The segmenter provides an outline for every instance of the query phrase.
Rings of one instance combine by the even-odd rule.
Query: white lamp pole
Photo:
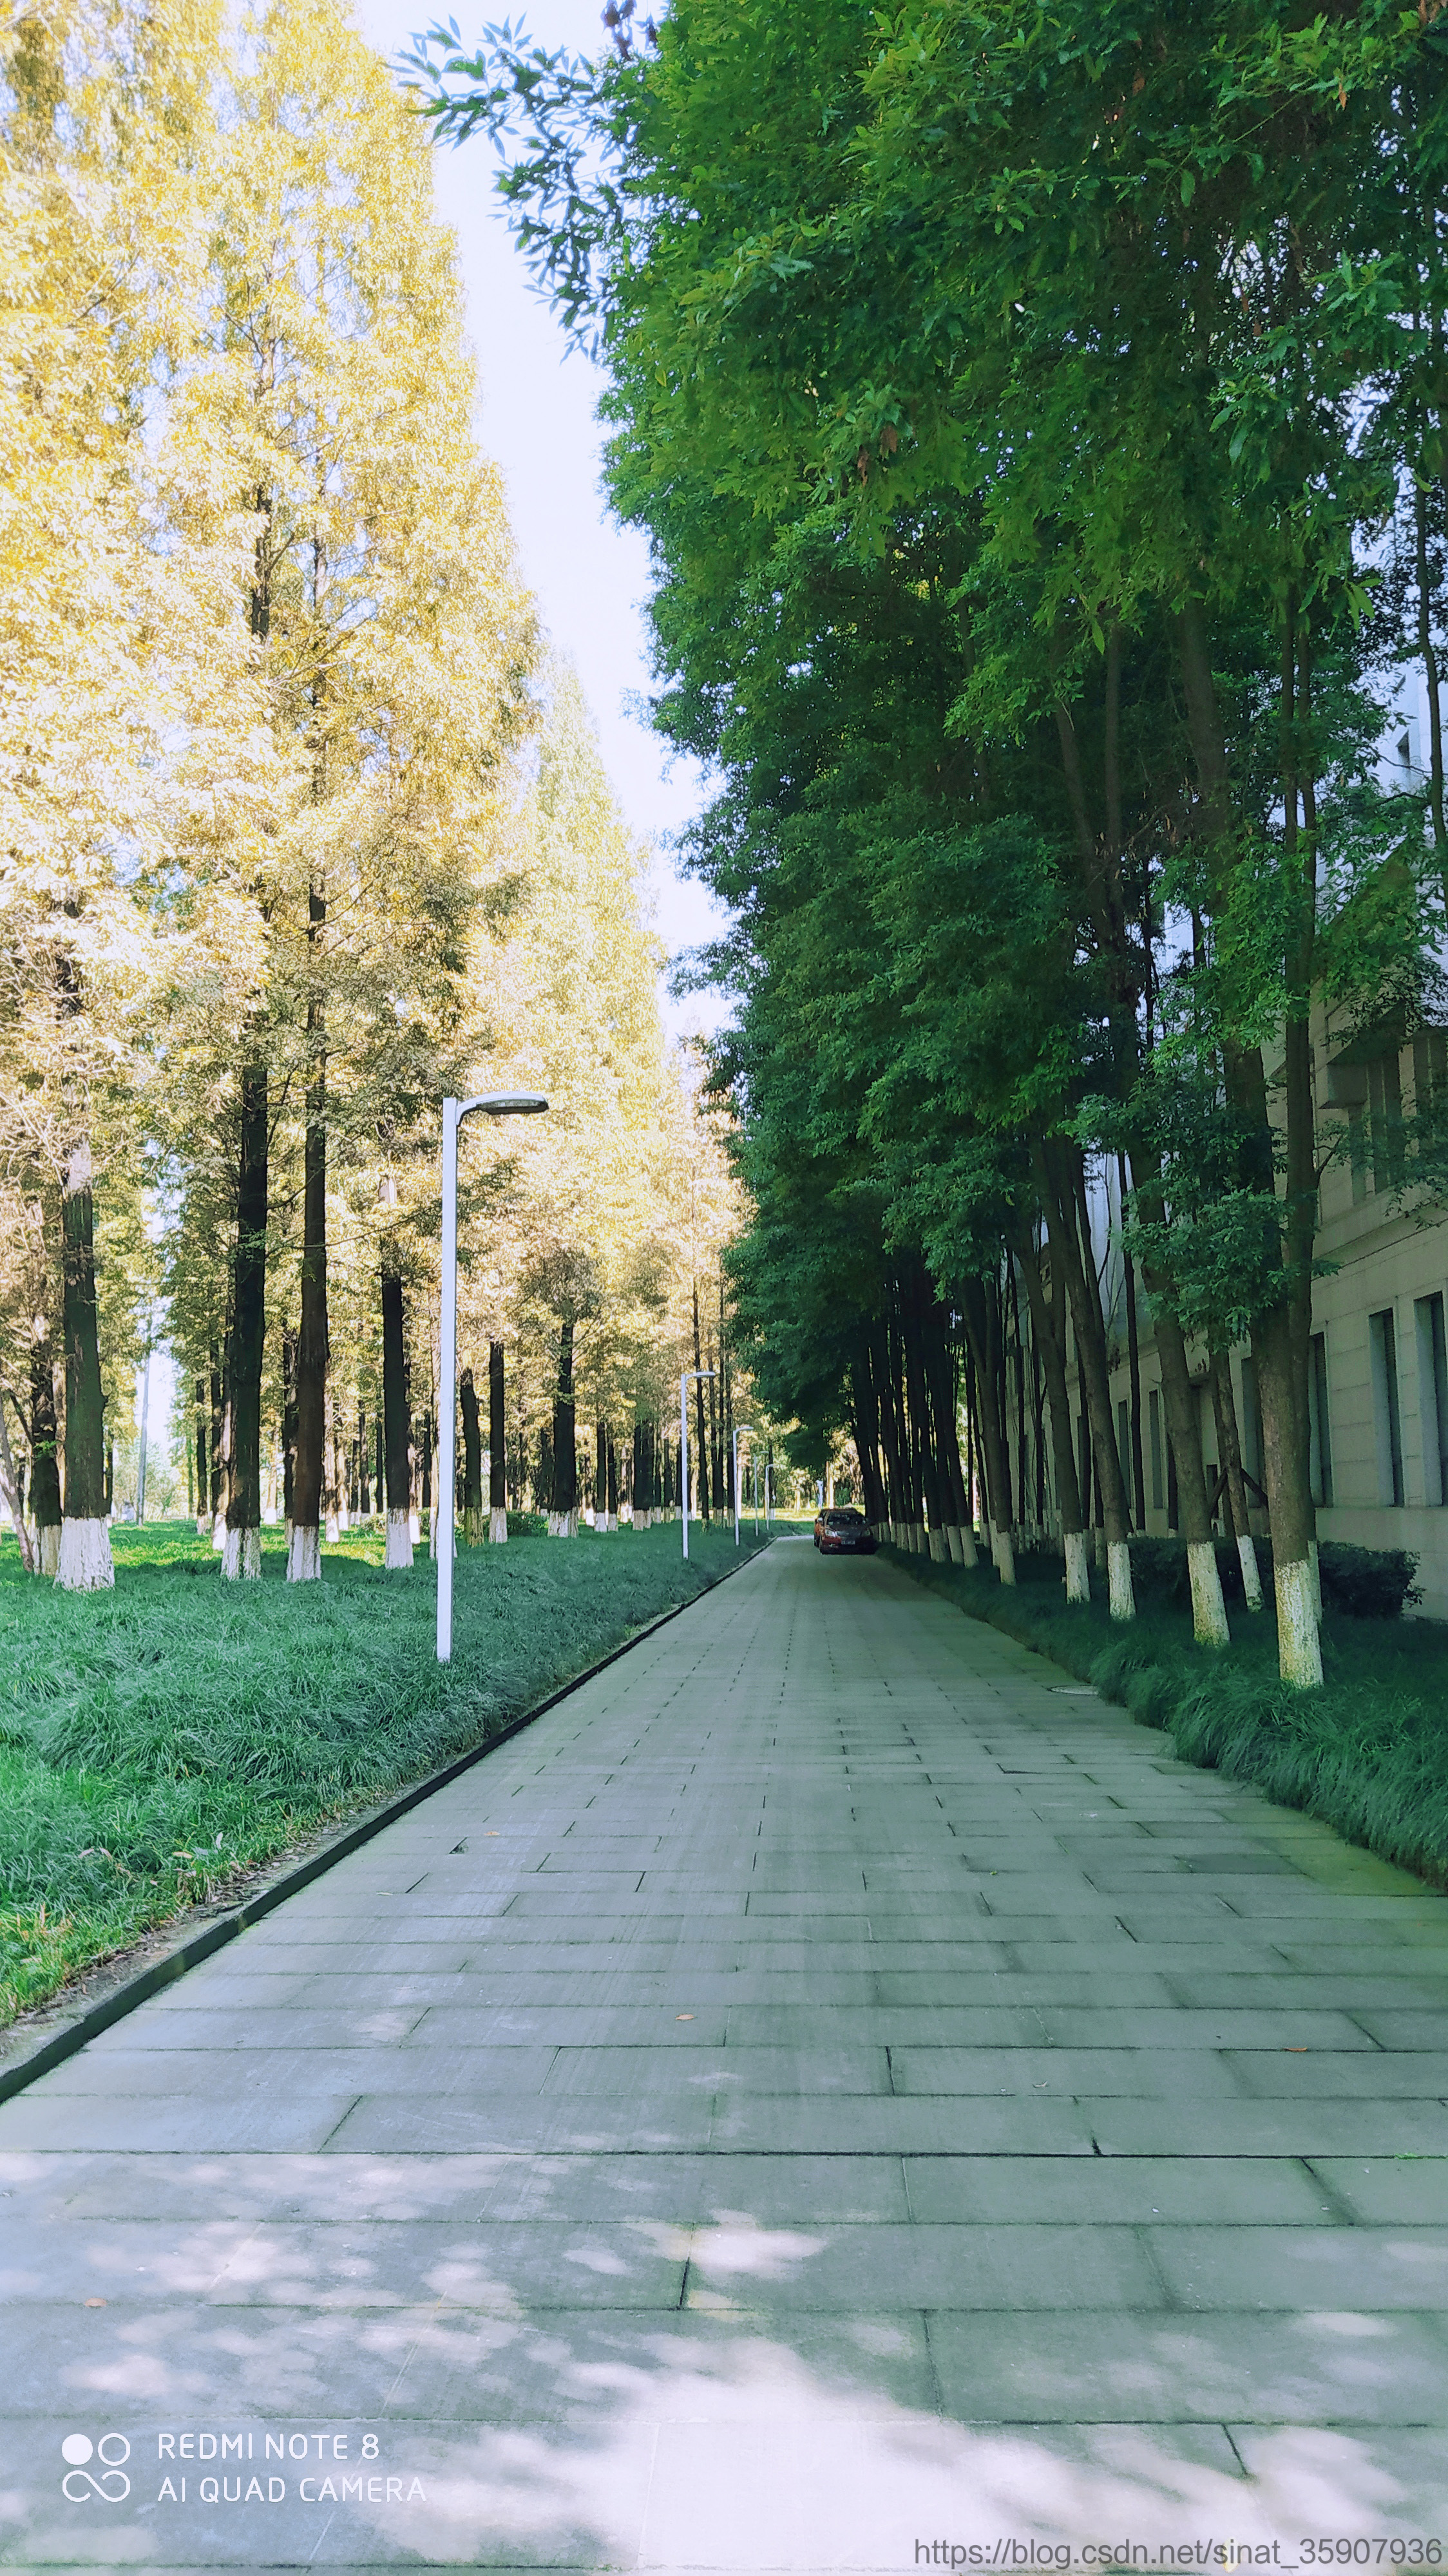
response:
[[[716,1373],[712,1369],[681,1372],[680,1383],[680,1486],[683,1559],[687,1560],[689,1555],[688,1455],[687,1388],[695,1379],[712,1379]]]
[[[502,1093],[459,1100],[448,1098],[442,1104],[442,1253],[439,1410],[434,1524],[437,1571],[436,1647],[438,1661],[451,1662],[455,1516],[456,1321],[457,1317],[457,1170],[458,1130],[463,1118],[475,1112],[496,1116],[540,1114],[548,1109],[547,1099],[538,1094]]]
[[[740,1543],[739,1449],[740,1438],[752,1436],[754,1426],[748,1425],[737,1425],[734,1431],[733,1454],[733,1484],[735,1539],[736,1549]]]

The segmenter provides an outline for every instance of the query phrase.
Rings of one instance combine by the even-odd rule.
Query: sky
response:
[[[482,138],[436,154],[438,213],[457,235],[469,333],[480,377],[479,444],[502,468],[522,568],[554,642],[574,660],[591,707],[607,769],[628,822],[657,848],[651,879],[658,931],[672,955],[716,934],[723,918],[702,886],[678,877],[662,844],[701,808],[705,784],[694,762],[667,760],[666,747],[630,705],[649,691],[648,637],[643,608],[650,583],[644,536],[611,521],[600,491],[601,430],[593,415],[605,380],[583,355],[569,349],[558,321],[532,289],[494,190],[498,156]],[[474,0],[475,15],[456,0],[430,14],[414,0],[354,0],[362,32],[390,62],[409,49],[414,29],[454,10],[469,51],[497,10],[488,0]],[[528,41],[594,55],[605,40],[597,0],[536,0],[523,20]],[[673,1002],[664,995],[665,1018],[676,1031],[713,1028],[726,1013],[711,995]]]

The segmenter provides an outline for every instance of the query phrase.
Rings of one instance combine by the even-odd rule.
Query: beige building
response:
[[[1342,1138],[1322,1182],[1317,1256],[1334,1268],[1314,1285],[1310,1388],[1313,1487],[1321,1535],[1372,1548],[1408,1548],[1418,1557],[1422,1615],[1448,1618],[1448,1207],[1431,1205],[1412,1190],[1409,1132],[1419,1102],[1442,1097],[1448,1078],[1448,1033],[1430,1028],[1405,1041],[1400,1022],[1337,1045],[1321,1017],[1313,1033],[1323,1143]],[[1175,1524],[1175,1488],[1148,1309],[1139,1295],[1143,1486],[1148,1532],[1165,1535]],[[1098,1248],[1112,1339],[1112,1391],[1129,1492],[1134,1481],[1130,1445],[1130,1383],[1118,1193],[1113,1173],[1108,1194],[1097,1202]],[[1261,1428],[1250,1354],[1239,1348],[1230,1363],[1246,1471],[1262,1483]],[[1200,1436],[1212,1486],[1218,1446],[1203,1347],[1191,1355],[1200,1381]],[[1266,1514],[1254,1509],[1253,1527],[1265,1534]]]
[[[1314,1284],[1310,1387],[1312,1473],[1320,1536],[1371,1548],[1409,1550],[1418,1558],[1419,1615],[1448,1619],[1448,1204],[1413,1186],[1413,1122],[1421,1111],[1448,1098],[1448,1030],[1424,1027],[1409,1035],[1402,1014],[1356,1032],[1317,1006],[1312,1031],[1317,1110],[1323,1149],[1334,1148],[1321,1185],[1317,1255],[1332,1271]],[[1111,1344],[1113,1402],[1129,1496],[1134,1494],[1127,1317],[1117,1176],[1109,1165],[1093,1194],[1093,1229]],[[1163,1536],[1175,1526],[1175,1487],[1149,1312],[1138,1289],[1144,1527]],[[1023,1317],[1024,1352],[1015,1353],[1007,1416],[1014,1474],[1020,1479],[1021,1422],[1025,1427],[1024,1493],[1036,1505],[1022,1519],[1051,1526],[1049,1453],[1041,1378]],[[1424,733],[1421,675],[1409,675],[1383,754],[1384,784],[1417,785]],[[1230,1362],[1245,1469],[1261,1488],[1261,1426],[1250,1353],[1239,1347]],[[1216,1476],[1218,1443],[1203,1346],[1192,1353],[1209,1490]],[[1090,1449],[1073,1363],[1069,1367],[1083,1481]],[[1266,1534],[1266,1511],[1253,1509],[1253,1530]]]

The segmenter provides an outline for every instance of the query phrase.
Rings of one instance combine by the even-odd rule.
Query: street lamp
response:
[[[687,1387],[692,1381],[711,1379],[717,1374],[712,1370],[699,1370],[680,1373],[680,1418],[681,1434],[680,1457],[680,1483],[682,1538],[682,1550],[684,1561],[689,1557],[688,1452]]]
[[[547,1099],[535,1093],[502,1093],[442,1101],[442,1258],[437,1493],[434,1508],[437,1566],[436,1652],[439,1662],[450,1663],[452,1650],[452,1614],[455,1531],[455,1467],[458,1129],[463,1119],[477,1111],[492,1116],[535,1115],[548,1110]]]
[[[734,1430],[733,1443],[733,1486],[735,1537],[736,1549],[740,1543],[739,1457],[739,1445],[741,1438],[752,1436],[754,1425],[737,1425]]]

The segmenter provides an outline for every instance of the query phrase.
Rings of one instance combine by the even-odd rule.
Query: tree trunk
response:
[[[1123,1245],[1123,1278],[1127,1320],[1130,1401],[1129,1412],[1132,1471],[1132,1509],[1134,1525],[1138,1531],[1145,1531],[1146,1515],[1139,1335],[1136,1277],[1132,1258]],[[1124,1229],[1126,1221],[1127,1187],[1127,1162],[1124,1154],[1118,1156],[1119,1201]]]
[[[1065,1563],[1065,1598],[1070,1604],[1088,1603],[1090,1596],[1086,1534],[1076,1462],[1064,1353],[1046,1296],[1037,1248],[1024,1227],[1017,1240],[1017,1256],[1026,1284],[1028,1306],[1044,1372],[1058,1515],[1060,1519]]]
[[[1076,1337],[1078,1364],[1101,1503],[1107,1553],[1109,1616],[1124,1623],[1135,1618],[1129,1549],[1129,1520],[1124,1479],[1112,1420],[1105,1334],[1096,1272],[1078,1228],[1076,1173],[1063,1163],[1061,1152],[1038,1144],[1031,1149],[1053,1260],[1062,1264]]]
[[[723,1449],[725,1473],[724,1511],[731,1520],[737,1513],[736,1470],[734,1442],[733,1371],[732,1355],[725,1343],[724,1328],[723,1287],[721,1278],[720,1316],[723,1401]]]
[[[1263,1425],[1264,1468],[1273,1551],[1281,1677],[1296,1687],[1319,1687],[1323,1674],[1316,1602],[1315,1518],[1310,1500],[1307,1421],[1299,1396],[1292,1313],[1286,1299],[1256,1320],[1252,1339]],[[1184,700],[1202,797],[1204,838],[1225,843],[1231,827],[1230,772],[1204,614],[1199,600],[1187,600],[1178,620]],[[1274,1145],[1260,1048],[1229,1046],[1224,1052],[1229,1098],[1245,1112],[1250,1134],[1243,1161],[1249,1184],[1266,1195],[1274,1190]],[[1311,1154],[1309,1128],[1300,1111],[1311,1106],[1310,1056],[1305,1015],[1288,1070],[1288,1158],[1289,1228],[1295,1184]],[[1287,840],[1295,844],[1298,816],[1294,716],[1296,656],[1291,609],[1283,656],[1282,787]],[[1310,949],[1311,921],[1304,918],[1302,946]]]
[[[951,1515],[932,1435],[933,1425],[927,1391],[923,1338],[923,1284],[918,1264],[912,1264],[907,1282],[902,1281],[902,1333],[911,1417],[916,1436],[917,1471],[927,1518],[927,1543],[929,1556],[937,1563],[949,1559],[949,1549],[945,1534]]]
[[[887,1514],[880,1454],[880,1428],[878,1403],[871,1367],[871,1346],[868,1338],[861,1336],[850,1362],[851,1406],[855,1444],[860,1467],[865,1515],[877,1538],[885,1534]]]
[[[972,1524],[960,1457],[954,1367],[947,1339],[946,1316],[939,1299],[931,1292],[926,1299],[923,1322],[925,1362],[934,1438],[948,1515],[946,1527],[947,1550],[952,1561],[972,1568],[977,1561]]]
[[[33,1317],[30,1362],[31,1513],[36,1533],[38,1572],[52,1581],[57,1572],[63,1517],[56,1404],[54,1354],[48,1318],[42,1310]]]
[[[1196,1643],[1215,1649],[1229,1644],[1229,1630],[1212,1532],[1201,1450],[1198,1404],[1187,1358],[1185,1338],[1171,1305],[1171,1282],[1148,1268],[1143,1275],[1153,1306],[1155,1336],[1161,1373],[1163,1403],[1176,1475],[1179,1527],[1186,1542]],[[1138,1173],[1136,1197],[1148,1222],[1164,1231],[1166,1211],[1159,1176],[1154,1169],[1147,1178],[1147,1157],[1133,1153],[1133,1169]]]
[[[114,1568],[104,1504],[103,1407],[94,1262],[90,1147],[86,1140],[73,1152],[62,1187],[63,1307],[66,1401],[63,1519],[55,1578],[58,1588],[77,1591],[110,1588],[114,1582]]]
[[[294,1516],[297,1425],[296,1387],[296,1334],[287,1326],[282,1335],[282,1378],[283,1522],[289,1550]]]
[[[710,1517],[708,1437],[707,1433],[705,1387],[701,1339],[698,1282],[696,1277],[692,1283],[696,1418],[695,1467],[697,1497],[697,1516],[707,1522]]]
[[[261,1578],[261,1428],[265,1333],[266,1244],[268,1221],[268,1079],[265,1064],[252,1063],[242,1073],[237,1222],[232,1291],[231,1370],[231,1479],[226,1511],[222,1573],[227,1580]]]
[[[595,1426],[594,1487],[594,1529],[606,1532],[609,1527],[607,1495],[608,1469],[608,1435],[606,1423],[600,1417]]]
[[[203,1534],[209,1526],[209,1412],[207,1378],[198,1375],[194,1382],[194,1506],[197,1535]]]
[[[905,1507],[902,1490],[898,1440],[898,1419],[893,1396],[891,1335],[883,1318],[875,1327],[872,1343],[872,1374],[883,1459],[884,1511],[885,1530],[893,1544],[903,1545],[903,1519]]]
[[[1002,1453],[1000,1413],[995,1394],[998,1366],[995,1321],[984,1281],[977,1276],[962,1283],[962,1308],[974,1363],[977,1394],[976,1421],[983,1461],[992,1558],[1003,1585],[1015,1585],[1013,1534],[1009,1518],[1011,1489],[1008,1465]]]
[[[293,1523],[288,1560],[288,1580],[297,1581],[321,1578],[320,1538],[326,1459],[326,1383],[328,1356],[328,1262],[326,1232],[326,1173],[325,1080],[321,1076],[309,1089],[304,1154],[304,1197],[300,1327],[296,1348],[296,1445],[293,1485]]]
[[[469,1547],[481,1544],[484,1536],[481,1462],[482,1458],[480,1411],[471,1366],[462,1371],[459,1383],[459,1396],[463,1434],[463,1479],[462,1510],[464,1537]]]
[[[1212,1355],[1212,1388],[1220,1457],[1227,1499],[1242,1570],[1245,1603],[1249,1611],[1259,1611],[1263,1606],[1260,1573],[1248,1517],[1249,1508],[1242,1464],[1238,1421],[1232,1387],[1229,1356],[1220,1348]]]
[[[505,1349],[503,1341],[489,1341],[489,1541],[495,1544],[507,1543],[507,1469],[505,1379]]]
[[[1313,1559],[1314,1523],[1306,1469],[1306,1429],[1298,1407],[1290,1311],[1285,1303],[1258,1320],[1252,1338],[1262,1417],[1264,1466],[1272,1541],[1281,1677],[1296,1687],[1309,1688],[1322,1684],[1322,1665]]]
[[[383,1387],[382,1425],[385,1492],[379,1496],[385,1511],[385,1568],[406,1571],[412,1566],[410,1425],[406,1365],[403,1283],[392,1244],[384,1242],[382,1254],[381,1291]]]
[[[9,1515],[16,1535],[23,1568],[30,1575],[38,1569],[30,1532],[25,1521],[22,1498],[11,1452],[3,1404],[0,1399],[0,1499]]]
[[[559,1343],[559,1371],[554,1405],[552,1498],[553,1534],[566,1537],[575,1534],[577,1526],[577,1495],[576,1409],[574,1387],[575,1320],[570,1316],[561,1325]]]

